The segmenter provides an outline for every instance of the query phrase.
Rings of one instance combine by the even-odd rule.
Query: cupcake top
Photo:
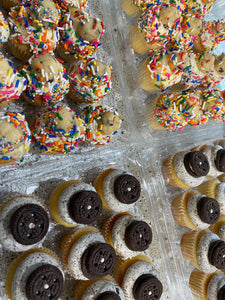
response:
[[[188,0],[190,1],[186,1],[186,5],[185,12],[191,14],[193,14],[197,16],[202,18],[207,14],[209,13],[212,7],[212,4],[217,0]]]
[[[107,106],[96,105],[92,105],[94,106],[89,106],[85,108],[81,114],[82,117],[85,122],[86,126],[86,141],[92,145],[104,145],[108,144],[116,133],[119,128],[121,123],[121,119],[117,112],[113,110],[114,109]]]
[[[91,103],[97,102],[103,98],[104,96],[108,94],[111,88],[111,77],[112,79],[111,69],[112,67],[105,64],[99,61],[94,58],[87,58],[87,60],[84,60],[78,63],[73,63],[68,72],[69,77],[70,81],[70,89],[76,94],[82,97],[84,102]]]
[[[78,113],[76,113],[67,106],[54,106],[56,107],[49,108],[42,112],[38,114],[34,125],[32,129],[32,133],[36,141],[36,146],[41,147],[39,148],[45,152],[52,153],[62,153],[64,154],[70,152],[75,149],[84,138],[85,134],[85,126],[84,122],[80,117]]]
[[[0,239],[1,243],[4,248],[14,252],[21,251],[25,251],[31,248],[38,243],[42,241],[45,237],[48,231],[49,225],[49,218],[45,207],[39,200],[32,196],[23,195],[19,195],[12,198],[5,202],[0,208],[0,224],[1,234]]]
[[[42,0],[38,1],[34,0],[30,0],[25,3],[21,2],[18,6],[12,8],[10,12],[9,23],[12,33],[10,38],[14,41],[14,39],[19,42],[30,46],[30,51],[34,53],[42,53],[51,52],[55,49],[59,39],[59,33],[57,28],[59,20],[61,17],[61,13],[58,5],[51,0]]]
[[[9,34],[9,27],[8,23],[5,18],[2,12],[0,10],[0,44],[4,43],[8,40]]]
[[[41,97],[40,105],[47,106],[53,105],[61,101],[66,94],[68,93],[69,89],[69,82],[66,70],[58,59],[56,59],[53,55],[46,53],[48,54],[41,54],[37,56],[33,56],[28,63],[23,66],[22,72],[28,83],[25,93],[26,99],[30,102],[39,104],[39,98],[37,101],[36,97]]]
[[[61,33],[61,40],[66,54],[68,53],[72,55],[76,58],[83,59],[87,57],[92,55],[97,49],[100,45],[101,36],[104,32],[104,27],[103,23],[97,18],[81,10],[77,10],[76,8],[69,8],[67,12],[63,16],[62,20],[59,25],[64,29]],[[67,25],[70,24],[70,26]]]
[[[26,121],[25,120],[24,116],[18,113],[8,112],[0,112],[0,159],[5,162],[22,158],[25,153],[29,151],[30,141],[31,135],[30,130]]]
[[[223,94],[221,91],[217,90],[202,90],[201,93],[200,101],[203,112],[207,117],[208,115],[209,120],[213,120],[218,121],[216,120],[223,121],[225,120],[225,105],[224,101]]]

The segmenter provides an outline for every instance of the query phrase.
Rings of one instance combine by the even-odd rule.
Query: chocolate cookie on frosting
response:
[[[174,186],[186,189],[200,185],[204,180],[206,175],[208,174],[210,165],[208,160],[206,156],[202,152],[198,151],[182,151],[170,156],[163,162],[162,171],[165,181]]]
[[[80,224],[86,225],[90,224],[95,223],[101,214],[102,210],[102,202],[100,196],[96,192],[95,188],[91,185],[80,181],[74,180],[65,181],[54,190],[50,197],[50,210],[53,217],[55,221],[64,226],[69,227],[74,227]]]
[[[140,197],[141,193],[141,187],[140,183],[136,177],[132,174],[122,170],[118,169],[107,169],[98,175],[96,179],[94,180],[93,184],[97,192],[100,196],[102,200],[103,205],[106,209],[115,211],[116,212],[126,211],[133,207],[133,205],[137,202]]]

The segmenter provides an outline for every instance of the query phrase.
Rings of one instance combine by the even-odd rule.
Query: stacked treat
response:
[[[8,50],[21,62],[22,66],[19,72],[10,60],[0,53],[0,107],[5,106],[16,99],[26,100],[29,104],[44,107],[37,116],[30,129],[23,115],[13,112],[0,112],[0,162],[4,163],[21,159],[25,153],[29,151],[29,144],[33,140],[39,148],[45,152],[54,154],[71,152],[82,142],[92,145],[105,145],[109,143],[121,125],[121,118],[113,108],[99,103],[111,90],[112,67],[96,59],[93,55],[101,45],[101,36],[105,33],[104,24],[96,17],[86,13],[87,1],[64,1],[42,0],[14,1],[1,1],[2,5],[9,10],[7,20],[1,12],[0,43]],[[66,95],[75,102],[80,103],[79,114],[64,104],[60,103],[64,101]],[[64,61],[69,63],[66,70]]]
[[[197,126],[204,124],[209,120],[217,120],[224,121],[224,95],[216,90],[212,90],[224,79],[225,71],[225,65],[224,54],[217,56],[211,52],[225,39],[225,25],[224,20],[216,21],[205,21],[204,17],[209,13],[214,1],[187,1],[183,0],[169,1],[162,1],[158,0],[150,1],[121,0],[122,7],[126,14],[132,17],[138,17],[136,23],[131,27],[129,35],[131,46],[137,54],[148,54],[147,58],[141,62],[138,68],[137,73],[138,82],[143,89],[149,92],[164,92],[169,89],[169,93],[160,95],[148,105],[146,114],[149,125],[156,130],[161,130],[178,131],[188,125]]]
[[[13,300],[21,299],[58,299],[62,291],[66,280],[72,277],[75,281],[74,294],[74,299],[80,300],[95,299],[105,299],[128,300],[160,299],[163,291],[163,287],[158,273],[146,253],[152,241],[152,229],[146,222],[130,213],[139,200],[143,192],[140,183],[133,174],[119,169],[107,169],[98,175],[92,185],[78,180],[65,181],[56,187],[50,195],[48,204],[43,204],[41,200],[31,195],[17,195],[4,202],[0,208],[0,227],[1,231],[0,242],[5,250],[20,253],[12,262],[8,269],[6,280],[6,289],[8,297]],[[55,253],[42,246],[50,227],[50,221],[48,208],[55,222],[61,226],[63,234]]]
[[[171,206],[173,216],[177,223],[192,230],[183,234],[180,244],[183,257],[189,261],[196,269],[191,273],[189,282],[192,293],[196,299],[223,299],[225,294],[225,278],[224,273],[219,270],[225,270],[225,236],[224,232],[225,224],[225,199],[224,195],[225,189],[225,140],[219,140],[212,144],[201,145],[189,151],[184,151],[176,153],[167,158],[163,163],[162,170],[163,176],[166,182],[175,187],[186,189],[186,191],[180,194],[173,199]]]

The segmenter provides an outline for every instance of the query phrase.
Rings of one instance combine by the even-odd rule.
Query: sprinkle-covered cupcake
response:
[[[112,210],[116,212],[127,211],[133,207],[140,197],[141,193],[141,187],[140,183],[136,177],[132,174],[122,170],[118,169],[108,169],[100,173],[94,181],[93,184],[97,192],[100,196],[102,200],[103,207],[109,210]]]
[[[97,102],[102,99],[110,92],[111,86],[111,77],[112,79],[111,69],[112,67],[105,64],[94,58],[87,58],[89,59],[78,62],[73,63],[68,71],[68,74],[70,82],[70,86],[69,97],[76,102],[81,103],[93,103]]]
[[[186,189],[200,185],[204,180],[209,171],[209,163],[207,158],[202,152],[198,151],[194,151],[190,152],[186,151],[181,151],[183,152],[178,152],[170,156],[163,162],[162,171],[163,176],[165,181],[171,185],[182,188]]]
[[[60,56],[66,61],[73,61],[77,59],[77,58],[82,59],[92,56],[100,45],[100,41],[101,37],[104,32],[104,27],[103,23],[97,18],[81,10],[77,10],[76,8],[68,8],[68,10],[63,16],[59,26],[63,28],[61,32],[61,41],[57,50]]]
[[[36,141],[36,146],[37,146],[46,153],[57,154],[61,153],[65,154],[75,149],[84,139],[86,131],[85,130],[85,124],[78,113],[76,113],[67,106],[55,106],[47,109],[38,114],[34,125],[32,128],[32,134]]]
[[[131,17],[136,17],[151,6],[152,5],[152,1],[148,0],[121,0],[121,4],[122,8],[126,14],[130,16]]]
[[[210,273],[214,272],[218,269],[225,269],[225,242],[223,241],[215,234],[206,230],[202,230],[200,231],[189,231],[183,234],[181,241],[181,250],[184,258],[186,259],[193,265],[200,270],[206,273]]]
[[[27,80],[27,86],[25,91],[23,95],[26,101],[31,104],[42,106],[49,106],[54,105],[63,100],[64,96],[69,92],[69,80],[65,69],[58,59],[56,59],[53,55],[46,53],[48,54],[41,54],[37,56],[32,57],[28,63],[23,66],[22,73]]]
[[[30,130],[24,116],[18,113],[10,112],[0,112],[0,164],[8,163],[16,160],[20,160],[29,149],[31,140],[31,135]]]
[[[69,227],[74,227],[79,224],[83,224],[87,225],[95,222],[101,214],[102,210],[102,202],[100,196],[96,193],[95,189],[92,185],[79,181],[73,180],[65,181],[54,190],[50,197],[50,210],[53,217],[55,221],[64,226]]]
[[[10,32],[9,31],[9,27],[8,23],[5,18],[2,12],[0,10],[0,48],[6,41],[7,43],[7,41],[9,37]]]
[[[204,114],[209,120],[216,121],[225,121],[225,105],[223,92],[213,89],[215,90],[205,90],[201,91],[200,96],[200,103]]]
[[[184,226],[195,230],[204,229],[208,228],[211,224],[215,224],[220,216],[220,206],[218,202],[214,198],[210,198],[203,195],[197,192],[193,191],[188,191],[179,195],[172,201],[171,208],[173,216],[176,222]]]
[[[25,300],[30,299],[58,299],[62,291],[64,283],[64,274],[58,259],[54,253],[47,249],[43,248],[39,248],[37,249],[33,249],[23,253],[12,262],[9,268],[6,281],[6,289],[8,296],[10,300],[16,300],[21,299]]]
[[[112,245],[117,253],[121,258],[126,259],[133,257],[148,249],[148,248],[152,241],[152,231],[150,226],[146,222],[134,217],[131,214],[123,212],[125,213],[114,214],[113,216],[107,218],[103,223],[102,227],[102,231],[107,242]]]
[[[116,254],[112,246],[106,243],[103,237],[96,228],[92,227],[78,227],[72,232],[68,234],[62,239],[60,248],[61,250],[62,260],[66,268],[70,275],[79,280],[92,280],[100,278],[105,276],[111,273],[114,267],[116,259]]]
[[[147,256],[139,255],[132,258],[122,262],[119,258],[115,267],[114,275],[119,285],[123,290],[125,295],[125,299],[134,300],[139,300],[149,299],[153,299],[157,300],[160,299],[163,292],[163,287],[161,281],[160,281],[158,272],[155,269],[150,260]]]
[[[79,10],[85,10],[87,6],[88,2],[87,0],[53,0],[58,3],[59,3],[60,6],[63,11],[68,11],[69,6],[70,7],[74,7],[78,9]]]
[[[5,202],[0,206],[0,231],[1,229],[0,241],[1,245],[6,249],[15,252],[26,251],[43,241],[48,231],[49,225],[49,219],[47,211],[44,205],[36,198],[32,196],[24,195],[19,195],[11,198]]]
[[[121,124],[121,118],[118,114],[114,109],[107,106],[102,106],[97,104],[86,107],[81,114],[82,119],[85,121],[86,127],[86,135],[85,142],[92,145],[96,146],[100,146],[108,144],[117,132]]]

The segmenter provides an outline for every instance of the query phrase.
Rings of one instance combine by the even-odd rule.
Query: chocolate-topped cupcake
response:
[[[134,204],[139,200],[141,193],[141,185],[137,178],[132,174],[122,170],[118,169],[107,169],[98,175],[98,177],[94,180],[93,184],[96,189],[102,200],[103,205],[106,209],[115,211],[117,212],[126,211],[133,207]]]
[[[141,255],[137,255],[139,256],[134,257],[123,262],[119,260],[117,262],[114,273],[116,280],[123,290],[125,295],[125,299],[134,300],[156,300],[160,299],[163,292],[163,286],[159,278],[159,274],[154,268],[151,262],[148,257]]]
[[[54,190],[50,197],[50,210],[53,217],[55,221],[64,226],[69,227],[74,227],[79,224],[88,225],[96,222],[102,212],[102,202],[100,196],[96,192],[95,188],[91,185],[79,181],[73,180],[65,181]]]
[[[49,217],[46,209],[43,203],[42,203],[36,198],[30,195],[19,195],[13,197],[5,202],[0,207],[0,229],[1,233],[0,238],[0,242],[5,249],[16,252],[19,251],[25,251],[33,247],[39,243],[43,241],[48,232],[49,226]]]
[[[102,235],[98,232],[96,228],[92,227],[79,227],[64,237],[61,242],[61,247],[62,259],[65,266],[68,271],[75,279],[82,280],[94,280],[105,276],[112,272],[116,259],[116,254],[112,246],[106,243]]]
[[[116,214],[106,219],[103,223],[102,227],[102,231],[107,242],[111,244],[119,255],[124,259],[130,258],[137,255],[141,252],[147,250],[152,241],[152,231],[150,226],[144,221],[140,220],[128,213],[127,212]]]
[[[163,162],[162,171],[165,181],[174,186],[186,189],[200,185],[204,180],[206,175],[208,174],[210,165],[208,160],[206,156],[202,152],[198,151],[182,151],[170,156]]]
[[[47,249],[41,248],[33,249],[23,253],[12,262],[9,268],[6,281],[6,290],[9,298],[13,300],[32,300],[49,299],[56,300],[59,298],[63,288],[64,282],[64,274],[62,270],[58,259],[54,253]]]

